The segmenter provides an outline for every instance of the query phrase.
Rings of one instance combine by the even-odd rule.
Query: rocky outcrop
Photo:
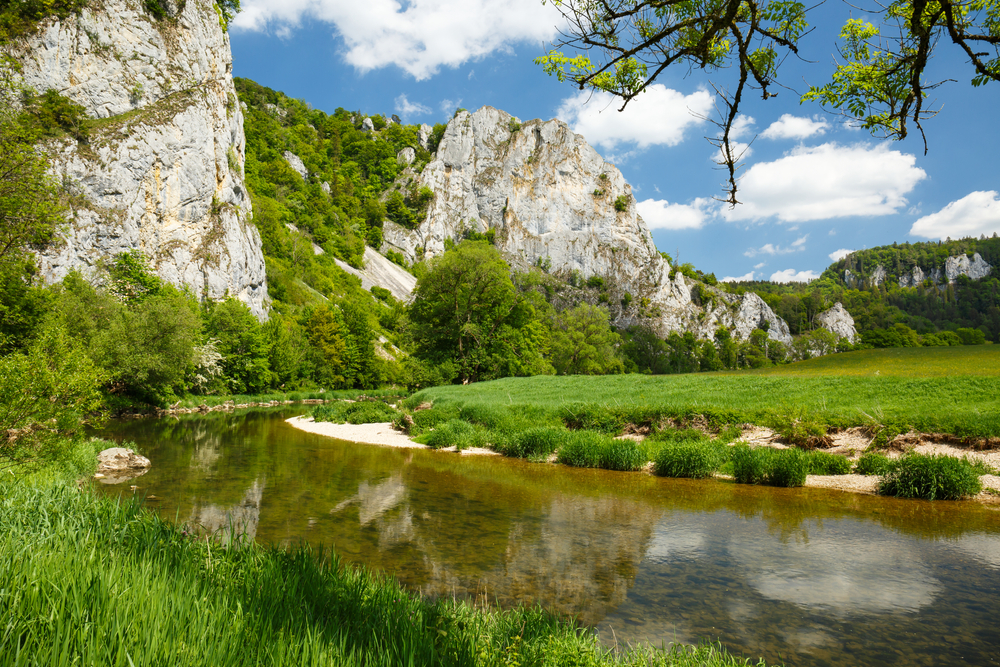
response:
[[[773,322],[768,331],[772,338],[790,343],[787,326],[754,294],[735,296],[701,285],[697,305],[685,280],[658,252],[647,227],[638,215],[631,189],[618,169],[607,161],[560,120],[524,122],[489,106],[472,113],[461,111],[448,125],[434,159],[415,180],[415,187],[428,187],[436,194],[421,225],[412,231],[388,221],[383,226],[384,249],[399,251],[410,261],[443,253],[446,241],[460,238],[467,230],[482,233],[494,229],[496,246],[514,267],[523,270],[538,264],[563,276],[601,277],[610,288],[611,302],[629,304],[611,312],[619,326],[646,322],[663,335],[671,331],[690,330],[709,338],[720,325],[732,328],[743,339],[764,322]]]
[[[974,253],[971,259],[965,254],[949,257],[945,260],[944,267],[928,268],[914,266],[896,278],[900,287],[915,287],[928,280],[935,285],[954,284],[958,277],[964,275],[973,280],[978,280],[989,275],[992,269],[991,265],[983,259],[979,253]],[[861,288],[881,285],[889,276],[885,267],[879,263],[867,279],[848,270],[844,271],[844,281],[847,286],[853,288]]]
[[[307,179],[308,176],[308,172],[301,158],[289,151],[284,151],[283,156],[290,168],[300,175],[303,179]]]
[[[186,0],[174,14],[158,21],[148,15],[140,0],[104,0],[62,20],[50,19],[35,33],[8,49],[21,64],[24,83],[38,92],[53,89],[82,105],[90,117],[106,120],[92,129],[89,144],[66,138],[50,145],[56,175],[71,189],[72,215],[62,240],[39,255],[41,274],[49,281],[59,281],[73,269],[86,274],[114,255],[134,249],[143,251],[160,277],[176,285],[188,285],[197,296],[219,299],[229,295],[242,299],[259,318],[265,318],[268,301],[260,236],[250,222],[251,206],[243,181],[244,143],[242,110],[233,85],[229,39],[210,0]]]
[[[129,480],[146,473],[151,466],[149,459],[137,454],[133,450],[119,447],[102,450],[97,456],[98,464],[95,478],[105,484],[117,484]]]
[[[958,276],[963,275],[967,276],[973,280],[978,280],[989,275],[992,268],[978,253],[974,253],[972,260],[968,256],[964,254],[947,258],[945,265],[945,274],[946,278],[949,283],[954,283]]]
[[[858,335],[854,325],[854,321],[852,317],[839,301],[834,306],[820,313],[816,317],[816,324],[821,327],[830,331],[840,338],[846,338],[850,343],[854,343]]]
[[[417,281],[416,277],[367,246],[363,256],[364,268],[360,270],[356,269],[339,259],[334,260],[340,268],[361,280],[363,289],[369,290],[374,286],[389,290],[395,298],[407,302],[411,297]]]

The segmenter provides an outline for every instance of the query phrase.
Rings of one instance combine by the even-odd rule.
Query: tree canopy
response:
[[[779,83],[779,67],[788,56],[798,56],[800,39],[810,30],[809,13],[813,8],[795,0],[552,0],[570,26],[549,54],[536,60],[547,72],[580,87],[605,91],[623,98],[622,109],[671,66],[705,70],[711,74],[733,66],[736,82],[713,84],[720,104],[722,137],[712,141],[718,145],[729,172],[728,203],[737,205],[736,164],[741,157],[730,137],[744,94],[756,89],[766,101]],[[848,19],[840,33],[841,61],[828,84],[811,87],[801,98],[816,101],[851,118],[873,134],[894,139],[906,138],[911,121],[923,135],[922,121],[936,113],[923,105],[927,91],[941,84],[925,79],[928,62],[942,42],[950,42],[962,51],[969,61],[972,86],[980,86],[990,81],[1000,81],[1000,3],[995,0],[896,0],[863,8],[872,19]]]

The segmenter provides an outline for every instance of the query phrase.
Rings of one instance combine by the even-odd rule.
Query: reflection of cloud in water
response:
[[[400,475],[397,474],[371,486],[367,481],[361,482],[355,495],[341,502],[329,511],[332,515],[354,504],[358,504],[359,524],[364,526],[396,506],[406,497],[406,487]]]
[[[963,536],[953,543],[958,549],[974,557],[988,565],[1000,568],[1000,535],[992,534],[976,533]]]
[[[745,565],[747,581],[764,597],[788,602],[806,607],[830,610],[838,614],[861,613],[914,612],[931,603],[942,587],[926,565],[905,541],[877,537],[869,533],[860,541],[827,531],[806,542],[775,542],[750,534],[730,538],[728,549],[733,558]]]
[[[681,526],[660,524],[654,529],[649,548],[645,555],[645,559],[654,564],[665,564],[674,559],[698,557],[704,549],[705,537],[703,531]]]
[[[256,479],[247,490],[239,503],[229,508],[220,507],[214,504],[195,509],[189,523],[199,527],[209,533],[218,534],[224,541],[228,542],[234,534],[244,534],[250,539],[254,539],[256,534],[259,522],[261,502],[266,481],[262,482]]]

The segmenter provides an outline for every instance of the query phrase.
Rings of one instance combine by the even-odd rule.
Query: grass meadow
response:
[[[505,379],[462,386],[441,386],[420,391],[403,403],[411,408],[428,401],[436,407],[452,406],[466,410],[478,406],[530,409],[557,416],[569,426],[615,433],[628,424],[649,424],[665,418],[686,419],[702,417],[715,424],[753,423],[782,430],[797,422],[814,423],[821,427],[890,426],[898,432],[911,428],[924,432],[940,432],[968,438],[1000,437],[1000,346],[964,346],[951,348],[926,348],[871,350],[839,354],[760,371],[657,376],[635,375],[599,376],[544,376]]]

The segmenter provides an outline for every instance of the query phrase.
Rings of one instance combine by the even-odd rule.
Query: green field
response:
[[[903,431],[912,428],[924,432],[943,432],[974,439],[1000,437],[1000,346],[969,346],[965,347],[870,350],[835,355],[760,371],[659,376],[542,376],[506,379],[462,386],[440,386],[419,392],[405,402],[410,408],[428,400],[436,406],[485,404],[491,406],[528,407],[558,414],[568,425],[612,432],[629,424],[650,424],[666,418],[690,419],[701,415],[716,424],[752,423],[781,429],[798,420],[827,427],[868,426]]]

